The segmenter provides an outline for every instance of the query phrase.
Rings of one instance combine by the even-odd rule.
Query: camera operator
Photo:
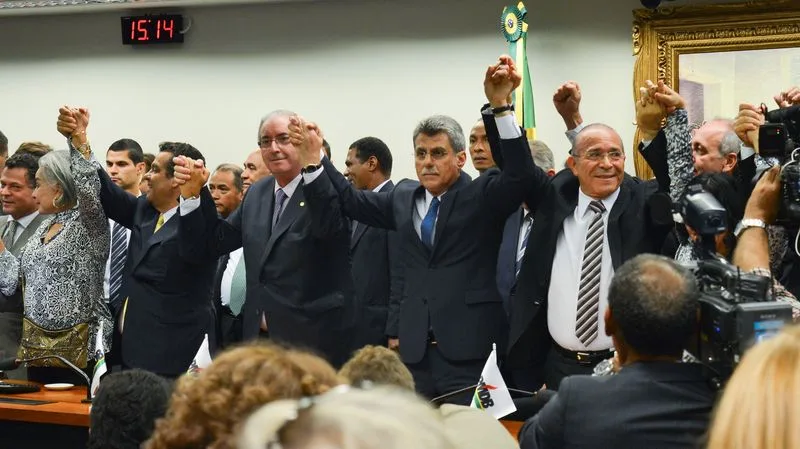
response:
[[[780,179],[780,167],[776,166],[767,170],[756,185],[746,206],[744,216],[738,231],[738,239],[732,262],[746,272],[771,277],[770,262],[770,252],[767,226],[775,221],[780,203],[781,184]],[[787,290],[777,279],[773,278],[773,287],[776,300],[791,303],[793,320],[797,323],[800,318],[800,304],[792,293]]]

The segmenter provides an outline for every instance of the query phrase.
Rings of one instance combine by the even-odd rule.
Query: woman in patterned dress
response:
[[[84,371],[91,372],[97,352],[110,348],[112,318],[103,298],[103,286],[105,263],[108,256],[110,239],[108,223],[99,198],[100,182],[97,170],[101,168],[85,141],[85,125],[72,134],[72,143],[77,147],[67,151],[55,151],[41,157],[36,175],[36,188],[33,194],[38,201],[40,214],[49,214],[16,259],[0,242],[0,291],[7,295],[16,289],[19,282],[23,282],[24,318],[47,330],[63,330],[85,322],[89,325],[88,351],[89,359]],[[83,383],[76,374],[65,368],[52,367],[57,361],[45,361],[46,367],[29,367],[28,375],[31,380],[42,382],[62,382]],[[75,115],[84,112],[88,123],[88,111],[75,111]],[[97,338],[98,329],[102,329],[101,338]],[[104,348],[97,348],[99,341]]]

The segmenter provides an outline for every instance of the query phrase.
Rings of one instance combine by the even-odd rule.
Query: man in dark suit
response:
[[[546,381],[548,388],[557,389],[562,378],[568,375],[589,373],[598,362],[611,356],[612,341],[604,335],[600,318],[606,307],[607,289],[614,270],[626,260],[640,253],[658,252],[671,225],[669,201],[661,196],[654,202],[659,187],[657,181],[645,182],[624,174],[625,155],[619,135],[608,126],[597,124],[585,127],[578,135],[568,161],[569,170],[564,170],[551,178],[538,168],[525,201],[534,215],[534,223],[518,278],[516,293],[513,297],[509,348],[507,369],[538,368],[533,383],[540,385]],[[494,121],[484,113],[484,120],[492,148],[500,147]],[[499,167],[505,167],[501,153],[494,157]]]
[[[0,196],[3,213],[8,215],[0,217],[0,234],[6,247],[15,257],[19,257],[23,248],[34,234],[41,223],[48,216],[39,214],[37,201],[33,196],[35,185],[35,175],[38,169],[38,159],[31,154],[15,154],[6,160],[0,179]],[[7,297],[0,293],[0,358],[16,357],[22,334],[23,299],[21,287],[14,294]],[[26,370],[22,368],[8,372],[9,378],[22,379],[26,378]]]
[[[390,297],[401,294],[396,288],[402,281],[402,274],[399,262],[400,241],[397,233],[383,229],[372,227],[353,221],[350,250],[358,316],[354,346],[360,348],[366,345],[387,345],[387,320]],[[375,192],[389,192],[395,187],[390,179],[392,168],[392,154],[384,142],[374,137],[366,137],[356,141],[350,146],[345,163],[346,167],[344,175],[356,189]]]
[[[181,211],[182,246],[204,258],[209,254],[218,257],[242,246],[246,269],[246,298],[243,309],[243,340],[255,339],[267,331],[270,339],[308,348],[318,352],[336,366],[345,362],[352,349],[352,329],[355,321],[354,294],[349,261],[350,230],[348,221],[343,217],[323,222],[313,215],[327,213],[324,209],[306,207],[311,200],[301,175],[301,166],[297,150],[289,139],[288,128],[293,112],[278,109],[264,117],[259,127],[259,144],[272,176],[255,183],[249,189],[240,207],[225,221],[204,205],[211,200],[203,196],[198,200],[183,201],[186,208]],[[179,169],[186,182],[181,189],[183,198],[195,197],[203,189],[205,173],[188,159]],[[334,194],[316,200],[339,210]]]
[[[699,291],[693,276],[672,260],[656,255],[640,255],[628,261],[617,270],[611,283],[608,299],[609,305],[604,317],[606,333],[612,336],[617,353],[620,372],[612,376],[575,376],[564,379],[558,392],[537,415],[527,421],[520,432],[521,449],[643,448],[656,449],[671,449],[699,447],[715,400],[715,393],[700,364],[680,362],[683,349],[696,329],[696,314]]]
[[[241,248],[220,257],[213,284],[214,288],[212,296],[216,312],[216,341],[211,342],[212,349],[222,349],[242,341],[242,322],[241,311],[246,295],[245,265]],[[223,218],[228,218],[239,206],[243,198],[243,181],[242,177],[243,169],[233,164],[222,164],[216,168],[209,179],[208,188],[218,213]]]
[[[355,190],[340,176],[330,162],[325,158],[319,168],[320,154],[302,152],[304,163],[308,164],[306,189],[320,195],[334,187],[345,214],[363,224],[396,230],[402,240],[401,258],[404,268],[404,282],[400,303],[392,308],[397,314],[389,323],[398,323],[396,328],[400,355],[414,376],[418,392],[428,397],[449,393],[476,383],[494,342],[503,347],[507,326],[507,322],[495,281],[497,256],[503,224],[510,213],[519,207],[529,184],[533,166],[526,143],[514,121],[507,98],[519,81],[511,59],[505,57],[487,71],[485,90],[506,138],[504,150],[509,166],[506,172],[491,170],[473,181],[460,170],[466,159],[464,134],[457,122],[447,116],[432,116],[420,122],[414,133],[416,168],[419,181],[403,180],[390,192],[372,192]],[[310,199],[309,204],[315,210],[319,205]]]
[[[180,188],[174,176],[174,158],[183,157],[202,159],[202,154],[189,144],[168,142],[161,145],[150,171],[150,189],[146,196],[134,197],[117,186],[103,169],[99,171],[101,183],[101,200],[105,211],[109,218],[131,230],[122,289],[125,298],[117,325],[122,331],[121,353],[123,365],[129,368],[141,368],[166,377],[176,377],[187,371],[206,333],[213,333],[213,306],[211,302],[212,281],[217,258],[190,253],[182,243],[178,216]],[[204,205],[210,214],[217,214],[210,194],[206,188],[200,195],[208,200]]]

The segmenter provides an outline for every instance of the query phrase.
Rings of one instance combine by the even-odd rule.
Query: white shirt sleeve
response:
[[[512,139],[520,137],[522,135],[513,112],[511,114],[500,117],[494,117],[498,132],[501,139]]]
[[[199,208],[201,201],[199,196],[195,198],[185,199],[181,197],[179,201],[180,205],[179,210],[181,216],[185,216],[189,214],[195,210]]]
[[[574,129],[568,130],[564,133],[570,142],[571,145],[574,145],[574,142],[577,135],[585,126],[582,122],[581,124],[577,125]]]

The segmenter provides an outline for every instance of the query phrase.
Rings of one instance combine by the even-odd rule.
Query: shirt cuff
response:
[[[325,167],[321,166],[320,165],[320,168],[310,173],[304,173],[302,174],[303,180],[305,184],[309,184],[318,178],[322,173]]]
[[[574,145],[575,138],[577,137],[577,134],[586,126],[582,123],[578,125],[573,129],[569,130],[568,129],[565,133],[566,136],[570,142],[570,143]]]
[[[740,160],[742,160],[746,159],[755,155],[755,149],[751,147],[743,145],[742,145],[740,149]]]
[[[199,195],[198,197],[187,199],[181,197],[179,201],[180,205],[179,209],[181,216],[185,216],[189,214],[195,210],[199,208],[201,201]]]
[[[512,113],[501,117],[496,116],[494,117],[500,138],[503,139],[514,139],[520,137],[522,135],[513,112]]]

